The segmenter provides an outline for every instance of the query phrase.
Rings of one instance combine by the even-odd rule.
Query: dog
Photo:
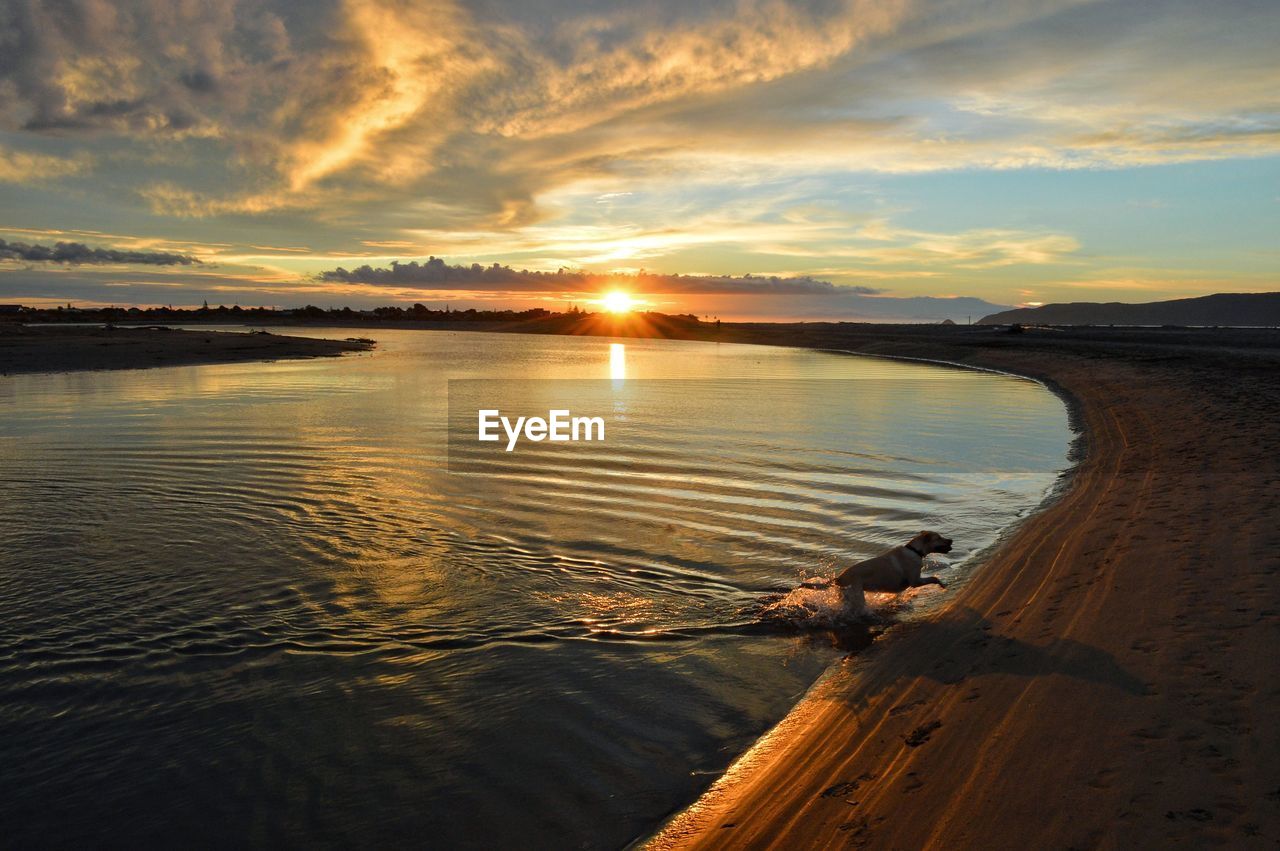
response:
[[[905,544],[893,548],[884,553],[850,566],[837,575],[834,581],[854,610],[861,614],[867,611],[864,591],[874,591],[898,593],[908,588],[935,584],[945,589],[946,585],[936,576],[920,576],[924,558],[931,553],[949,553],[952,548],[952,540],[932,531],[921,531]]]

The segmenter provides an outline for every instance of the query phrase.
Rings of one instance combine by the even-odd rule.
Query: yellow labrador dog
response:
[[[893,548],[886,552],[848,567],[836,577],[835,581],[858,614],[867,611],[864,591],[901,592],[907,588],[935,584],[945,589],[945,584],[935,576],[920,576],[925,556],[931,553],[946,553],[952,550],[952,540],[932,531],[921,531],[907,543]]]

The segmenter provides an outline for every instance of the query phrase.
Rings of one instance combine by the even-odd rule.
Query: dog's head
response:
[[[936,532],[927,530],[920,532],[910,540],[910,544],[914,545],[914,548],[925,554],[934,553],[949,553],[952,548],[952,539],[947,538]]]

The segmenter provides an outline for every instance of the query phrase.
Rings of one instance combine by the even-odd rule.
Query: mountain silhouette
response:
[[[1280,292],[1251,294],[1227,293],[1191,298],[1137,304],[1084,302],[1048,304],[1040,307],[1014,309],[988,315],[979,320],[979,324],[1104,325],[1118,325],[1247,326],[1280,326]]]

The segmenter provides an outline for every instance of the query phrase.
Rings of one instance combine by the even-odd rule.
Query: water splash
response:
[[[849,600],[831,576],[815,576],[802,579],[798,586],[786,592],[767,599],[760,610],[760,621],[771,625],[801,630],[829,630],[869,624],[880,624],[897,620],[914,609],[916,598],[923,594],[929,594],[939,590],[931,587],[908,589],[900,593],[865,592],[866,608],[862,610]],[[932,573],[950,567],[946,561],[931,555],[926,562],[926,573]]]
[[[818,583],[831,580],[819,579],[806,579],[804,583],[788,592],[765,603],[760,612],[760,618],[763,622],[792,628],[831,629],[850,623],[856,617],[847,605],[840,587],[833,583],[823,586]]]

